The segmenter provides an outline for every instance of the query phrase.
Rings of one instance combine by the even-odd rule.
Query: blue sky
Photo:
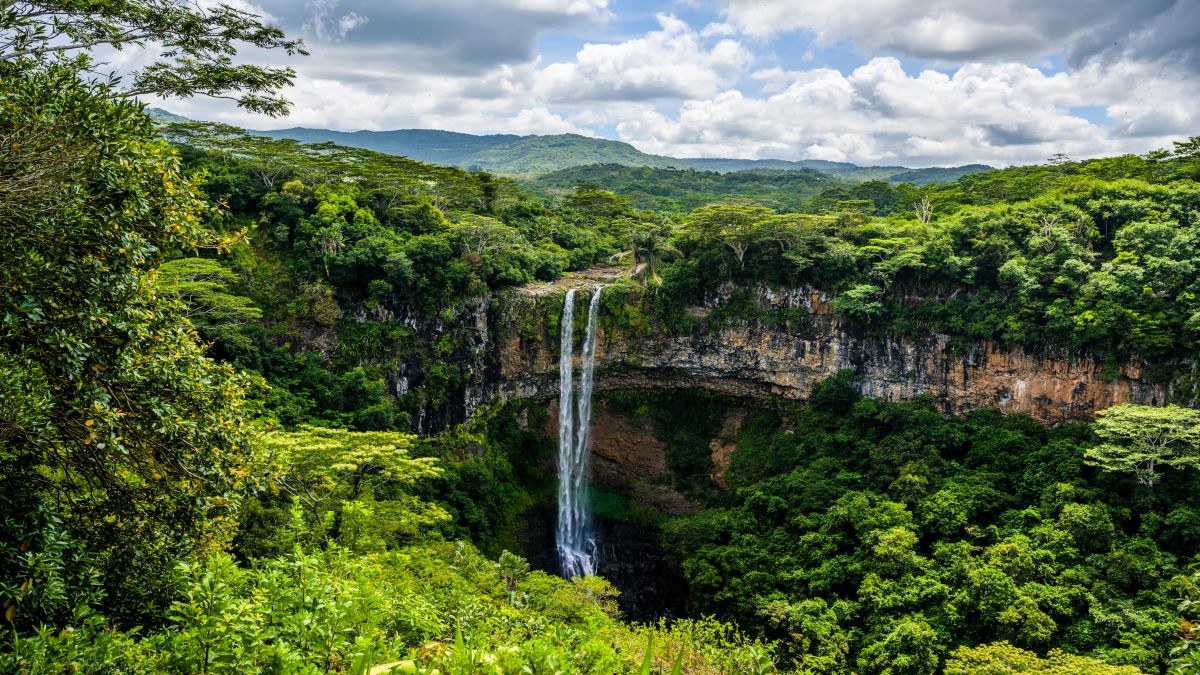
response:
[[[302,126],[350,129],[438,128],[473,133],[578,133],[628,141],[643,151],[670,155],[832,159],[866,164],[949,165],[980,161],[997,165],[1038,162],[1058,152],[1077,158],[1152,150],[1198,132],[1200,118],[1200,0],[758,0],[488,0],[234,0],[306,40],[313,55],[286,62],[298,71],[292,116],[282,119],[257,118],[215,101],[168,102],[165,107],[183,114],[256,128]]]

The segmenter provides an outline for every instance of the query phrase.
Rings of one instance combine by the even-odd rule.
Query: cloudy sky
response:
[[[169,101],[164,107],[189,116],[259,128],[298,126],[356,129],[435,128],[474,133],[578,133],[627,141],[646,152],[685,157],[812,158],[871,164],[942,165],[982,162],[998,165],[1041,162],[1059,151],[1075,158],[1152,150],[1200,131],[1200,0],[307,0],[224,0],[251,9],[306,40],[312,55],[287,60],[299,72],[291,117],[276,120],[250,115],[215,100]]]

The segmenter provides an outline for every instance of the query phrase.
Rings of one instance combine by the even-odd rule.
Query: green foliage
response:
[[[532,188],[547,192],[574,189],[581,185],[598,185],[630,200],[635,208],[674,212],[686,212],[732,195],[753,198],[775,209],[785,211],[807,210],[811,198],[833,187],[851,188],[851,183],[844,183],[829,175],[812,169],[786,170],[757,169],[722,173],[691,168],[673,169],[607,163],[570,167],[537,177],[531,184]]]
[[[611,618],[611,587],[598,578],[570,582],[538,572],[508,574],[523,561],[510,555],[499,566],[463,544],[407,548],[384,554],[353,556],[341,548],[318,554],[293,553],[251,568],[239,567],[224,555],[178,567],[180,593],[169,609],[170,623],[162,632],[142,636],[111,631],[98,618],[85,615],[72,631],[9,637],[12,649],[0,654],[0,667],[7,672],[69,672],[78,667],[91,672],[109,667],[144,673],[360,672],[364,664],[406,668],[411,672],[633,672],[646,656],[647,635],[653,635],[694,673],[770,672],[759,665],[771,652],[715,621],[681,621],[669,626],[632,628]]]
[[[0,175],[2,200],[21,200],[26,206],[0,214],[0,365],[8,375],[0,393],[1,492],[19,508],[8,512],[8,535],[31,537],[37,517],[59,523],[76,559],[69,563],[79,577],[62,589],[63,598],[90,596],[100,587],[108,594],[103,606],[120,622],[153,622],[170,588],[164,577],[178,557],[228,540],[232,504],[259,484],[260,460],[254,448],[253,408],[245,400],[256,381],[206,357],[177,305],[164,296],[157,272],[165,251],[226,246],[200,225],[210,211],[168,147],[153,137],[148,119],[134,103],[114,103],[107,87],[82,82],[71,70],[52,68],[0,79],[0,138],[54,132],[60,151],[52,158],[34,151],[25,163],[5,163]],[[41,582],[29,558],[59,558],[48,540],[45,549],[31,548],[37,539],[6,539],[0,564],[19,590],[4,593],[18,625],[27,627],[52,618],[45,602],[37,610],[24,604]],[[31,186],[29,175],[48,182]]]
[[[451,520],[443,525],[444,536],[451,539],[467,538],[490,555],[496,555],[506,548],[515,549],[520,545],[515,541],[514,530],[518,524],[518,514],[531,503],[530,491],[542,489],[547,480],[542,471],[545,459],[552,450],[552,444],[535,432],[518,428],[513,410],[524,409],[524,415],[537,415],[529,407],[515,404],[513,409],[501,409],[490,417],[485,415],[475,421],[476,431],[460,427],[440,434],[419,445],[416,451],[419,455],[437,458],[442,474],[436,478],[414,486],[413,494],[440,505],[451,515]]]
[[[1197,611],[1200,606],[1200,565],[1192,564],[1193,572],[1189,575],[1182,575],[1174,579],[1180,600],[1179,610],[1181,614],[1179,626],[1181,641],[1171,652],[1171,672],[1175,675],[1194,675],[1200,671],[1200,615]]]
[[[414,436],[392,432],[361,432],[302,426],[297,432],[271,432],[262,439],[263,447],[271,453],[276,464],[287,469],[276,478],[277,485],[294,499],[305,511],[308,532],[323,546],[334,540],[353,550],[369,550],[419,538],[449,516],[438,506],[413,497],[408,490],[414,483],[441,475],[431,458],[411,458],[408,451],[415,440]],[[361,504],[358,500],[371,500],[371,504]]]
[[[222,342],[228,349],[242,351],[251,347],[251,341],[242,331],[251,322],[262,319],[262,310],[248,298],[231,292],[230,285],[238,279],[235,273],[217,260],[202,258],[182,258],[165,262],[159,271],[162,293],[181,301],[186,308],[185,316],[205,339]]]
[[[628,259],[630,266],[626,274],[635,278],[643,285],[660,285],[662,281],[658,271],[665,260],[682,255],[680,251],[669,244],[671,232],[670,227],[646,223],[629,222],[625,249],[609,258],[612,263]]]
[[[1083,455],[1094,443],[1085,428],[1047,429],[1024,419],[983,411],[956,418],[934,412],[927,401],[892,404],[857,399],[849,373],[819,384],[809,407],[777,405],[750,412],[741,424],[727,474],[728,494],[710,497],[709,509],[665,523],[664,543],[689,584],[689,610],[731,618],[744,628],[780,640],[780,657],[812,672],[937,672],[957,662],[962,673],[980,663],[1015,663],[1034,672],[1087,672],[1092,664],[1118,672],[1159,672],[1169,662],[1180,624],[1175,600],[1187,585],[1176,577],[1196,546],[1164,525],[1173,510],[1189,500],[1200,476],[1181,470],[1159,486],[1153,502],[1117,476],[1087,470]],[[969,649],[1003,640],[1005,647]]]
[[[1144,672],[1136,667],[1112,665],[1096,659],[1065,653],[1059,650],[1052,650],[1045,658],[1041,658],[1035,653],[1015,647],[1004,641],[972,648],[962,647],[955,651],[947,662],[945,670],[946,675],[1007,675],[1011,673],[1027,673],[1041,675],[1137,675]]]
[[[1159,467],[1194,468],[1200,465],[1200,411],[1174,405],[1158,407],[1123,404],[1098,412],[1094,429],[1102,442],[1085,453],[1089,461],[1109,471],[1133,473],[1139,482],[1151,489],[1159,482]]]
[[[121,96],[151,95],[186,98],[197,95],[234,98],[242,108],[275,116],[286,114],[290,106],[278,91],[292,84],[295,74],[291,68],[270,68],[249,64],[235,64],[233,60],[240,45],[266,50],[279,49],[290,55],[306,53],[300,40],[289,40],[280,29],[264,24],[258,15],[224,4],[213,7],[177,3],[169,0],[109,0],[103,3],[37,2],[7,3],[0,11],[0,67],[18,70],[57,59],[71,60],[103,79],[115,75],[118,68],[92,60],[91,51],[108,47],[120,51],[132,47],[158,46],[158,59],[126,75],[129,84]]]
[[[1035,180],[1024,169],[971,175],[950,187],[931,188],[881,200],[831,199],[818,214],[777,214],[748,202],[717,203],[698,208],[685,218],[676,238],[681,251],[697,264],[686,287],[666,283],[674,304],[695,303],[727,282],[763,282],[791,287],[810,285],[832,293],[834,306],[844,315],[878,330],[904,334],[938,331],[969,338],[1041,345],[1061,345],[1090,352],[1113,363],[1132,358],[1163,365],[1197,348],[1193,304],[1200,295],[1190,271],[1196,258],[1193,209],[1200,199],[1197,185],[1164,166],[1161,175],[1131,168],[1106,170],[1090,165],[1078,174]],[[1021,194],[1000,199],[975,199],[988,176],[994,181],[1021,181]],[[882,205],[891,210],[886,217],[872,216]]]

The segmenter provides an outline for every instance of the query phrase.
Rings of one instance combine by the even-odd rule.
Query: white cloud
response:
[[[1083,73],[1047,75],[1034,68],[1013,64],[963,66],[952,76],[931,69],[908,75],[896,59],[881,56],[846,75],[830,68],[801,71],[763,70],[754,75],[768,84],[768,94],[750,98],[732,90],[710,98],[685,102],[674,120],[650,110],[617,126],[620,136],[645,151],[680,156],[729,156],[827,159],[863,163],[955,164],[980,161],[1003,164],[1040,161],[1059,151],[1077,157],[1146,150],[1148,141],[1167,146],[1171,128],[1189,118],[1194,125],[1200,118],[1184,106],[1139,119],[1152,133],[1137,139],[1072,114],[1068,108],[1089,103],[1113,86],[1099,69]],[[1122,109],[1113,104],[1110,115]]]
[[[546,100],[560,102],[631,100],[647,100],[667,98],[689,98],[711,96],[738,76],[752,59],[752,55],[740,44],[731,40],[722,40],[709,49],[703,46],[699,35],[684,22],[671,15],[658,14],[661,30],[648,32],[645,36],[614,44],[586,44],[575,56],[574,61],[550,64],[539,74],[539,92]]]
[[[1194,49],[1200,33],[1200,3],[1193,0],[1068,0],[1048,2],[1044,0],[856,0],[851,8],[840,0],[717,0],[727,21],[753,37],[766,38],[797,29],[813,34],[819,46],[830,46],[846,38],[862,53],[872,55],[888,49],[906,55],[954,64],[970,61],[1025,61],[1048,54],[1065,54],[1074,67],[1094,58],[1113,59],[1156,60],[1169,56],[1200,62],[1200,51]]]
[[[519,134],[550,134],[573,133],[590,136],[595,135],[585,129],[579,127],[541,106],[522,110],[508,122],[504,130],[510,133]]]
[[[700,31],[700,35],[705,38],[717,36],[731,36],[737,34],[737,28],[731,24],[722,22],[718,23],[714,22],[708,24]]]
[[[602,14],[607,10],[608,0],[512,0],[508,2],[502,2],[498,4],[507,4],[520,9],[551,13],[573,15],[591,15]]]
[[[409,38],[419,32],[405,23],[409,36],[398,42],[378,41],[397,17],[372,14],[370,24],[311,60],[299,60],[297,86],[287,94],[296,102],[292,117],[268,121],[204,99],[169,102],[165,107],[183,114],[256,128],[302,126],[353,129],[438,128],[474,133],[615,133],[647,152],[672,155],[835,159],[865,163],[940,165],[981,161],[996,164],[1038,162],[1057,152],[1080,157],[1162,148],[1200,127],[1200,81],[1177,60],[1097,57],[1053,74],[1007,58],[963,60],[953,70],[906,72],[897,58],[877,57],[847,74],[831,68],[797,69],[791,64],[748,70],[758,60],[744,42],[726,37],[734,24],[748,31],[754,18],[784,29],[789,21],[769,12],[784,7],[828,7],[832,0],[794,0],[746,5],[752,12],[697,30],[675,16],[660,14],[658,28],[620,42],[584,44],[571,58],[543,65],[536,50],[522,57],[521,45],[540,34],[522,23],[519,33],[496,37],[493,46],[471,43],[495,15],[476,17],[461,46],[433,40],[427,55],[471,53],[476,65],[460,68],[422,68]],[[914,40],[939,26],[959,27],[938,38],[937,49],[948,51],[977,48],[1008,29],[979,10],[952,20],[944,17],[962,3],[946,0],[933,4],[934,25],[913,20],[908,36]],[[607,11],[608,0],[505,0],[482,11],[557,12],[555,22],[573,12],[593,19]],[[893,23],[916,5],[910,0],[864,0],[882,23]],[[830,17],[826,37],[832,41],[847,30],[874,31],[858,16]],[[369,0],[325,0],[334,16],[360,12]],[[1097,123],[1071,111],[1078,107],[1105,110],[1109,119]],[[464,10],[464,0],[437,0],[445,12]],[[412,0],[433,8],[436,0]],[[994,0],[1002,10],[1014,3]]]
[[[321,41],[335,41],[343,39],[352,29],[368,24],[369,17],[353,11],[338,16],[336,9],[340,0],[309,0],[304,5],[309,14],[309,18],[302,24],[302,32]]]

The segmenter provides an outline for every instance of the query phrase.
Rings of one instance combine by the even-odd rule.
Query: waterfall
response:
[[[590,433],[591,401],[601,287],[597,285],[590,299],[580,365],[579,393],[574,397],[573,358],[573,326],[575,289],[567,290],[560,327],[559,461],[558,518],[556,542],[563,573],[566,578],[596,573],[595,543],[591,530],[591,521],[586,492],[586,478]]]

